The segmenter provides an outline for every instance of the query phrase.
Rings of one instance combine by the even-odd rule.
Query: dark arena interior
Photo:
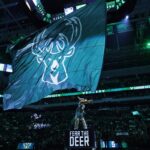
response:
[[[35,150],[108,150],[112,149],[121,150],[150,150],[150,4],[150,0],[0,0],[0,150],[34,149]],[[58,58],[63,58],[63,69],[61,66],[59,71],[64,70],[65,72],[61,77],[65,76],[64,80],[58,81],[57,74],[53,77],[52,74],[60,64],[55,59],[51,67],[50,77],[53,83],[45,79],[48,72],[39,77],[39,81],[42,80],[45,86],[36,85],[34,81],[40,72],[34,74],[25,71],[28,66],[34,70],[34,66],[28,60],[28,64],[23,60],[21,65],[17,66],[25,55],[26,51],[21,53],[23,47],[30,43],[37,33],[48,27],[52,31],[48,34],[55,34],[54,27],[62,21],[78,14],[84,17],[84,21],[88,29],[88,23],[93,23],[95,18],[98,21],[89,26],[94,29],[94,25],[101,20],[106,20],[104,33],[105,43],[103,47],[104,51],[104,59],[100,54],[98,59],[103,60],[101,66],[99,78],[95,83],[95,76],[91,76],[90,80],[94,80],[89,87],[96,87],[95,91],[87,88],[76,89],[81,85],[76,85],[79,79],[69,78],[66,72],[65,64],[70,59],[74,60],[71,51],[76,45],[76,53],[78,49],[79,36],[84,40],[85,36],[80,35],[76,37],[72,35],[70,42],[72,44],[69,52],[60,54]],[[35,43],[37,43],[44,38],[45,45],[41,48],[50,46],[56,48],[60,51],[64,48],[63,44],[68,42],[65,35],[59,32],[66,30],[62,26],[58,26],[58,32],[60,37],[54,37],[53,42],[47,44],[44,36],[41,37],[37,36]],[[12,106],[13,100],[9,103],[6,99],[10,97],[7,93],[12,91],[14,97],[22,96],[21,92],[28,91],[26,102],[21,102],[21,107],[17,107],[17,104],[10,108],[6,106]],[[104,18],[99,19],[94,17],[88,20],[88,15],[94,12],[97,8],[93,11],[93,5],[97,2],[101,2],[105,7]],[[51,51],[51,59],[46,55],[42,58],[32,50],[36,61],[31,60],[40,66],[42,62],[50,61],[54,57],[55,52]],[[64,84],[65,88],[59,84],[68,78],[75,86]],[[75,22],[74,31],[80,31],[77,25],[77,19],[69,22],[72,26]],[[96,60],[92,59],[96,50],[93,51],[89,60],[96,65],[100,64]],[[55,90],[47,92],[47,85],[56,86]],[[36,101],[30,103],[31,95],[36,96]],[[94,36],[87,36],[91,43],[94,42]],[[94,33],[101,32],[102,25],[98,27]],[[18,82],[23,83],[18,89],[14,85]],[[25,77],[27,85],[22,80],[21,75]],[[78,55],[74,64],[81,60]],[[86,71],[80,77],[88,75],[88,70]],[[84,60],[88,52],[83,52]],[[103,11],[99,11],[94,14],[99,15]],[[48,93],[41,97],[42,92]],[[83,32],[89,32],[82,27]],[[14,58],[19,55],[19,61]],[[96,71],[91,66],[92,72]],[[27,54],[29,59],[32,56]],[[44,53],[40,48],[40,53]],[[44,30],[43,34],[48,32]],[[37,46],[31,46],[36,49]]]

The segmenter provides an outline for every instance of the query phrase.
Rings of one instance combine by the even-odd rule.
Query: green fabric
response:
[[[14,71],[10,78],[9,86],[7,88],[4,94],[3,102],[4,110],[17,108],[18,109],[22,108],[25,105],[36,102],[40,100],[46,96],[57,90],[64,89],[75,88],[80,91],[86,91],[88,90],[95,91],[98,83],[102,67],[103,61],[104,52],[105,44],[105,31],[106,15],[105,4],[104,0],[97,0],[97,1],[79,10],[52,24],[41,32],[37,34],[29,40],[25,40],[26,44],[23,45],[22,48],[16,49],[17,51],[13,61],[13,69]]]

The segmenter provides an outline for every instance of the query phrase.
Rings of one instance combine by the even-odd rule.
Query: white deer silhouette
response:
[[[45,35],[46,31],[47,30],[45,30],[36,37],[35,37],[34,41],[34,45],[32,47],[32,54],[36,56],[37,62],[37,63],[41,64],[42,62],[44,65],[44,71],[42,75],[42,82],[45,82],[51,84],[57,85],[67,80],[68,79],[68,75],[65,64],[65,60],[73,56],[75,52],[75,44],[77,43],[81,36],[82,30],[82,26],[80,21],[79,18],[75,17],[73,17],[69,19],[65,19],[63,22],[65,26],[66,29],[71,27],[70,38],[67,37],[64,32],[58,33],[58,34],[55,38],[53,37],[48,37]]]

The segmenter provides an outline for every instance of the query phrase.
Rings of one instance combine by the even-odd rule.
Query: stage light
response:
[[[126,14],[125,19],[128,20],[129,18],[128,14],[127,16]]]
[[[125,24],[126,26],[130,24],[129,19],[130,18],[129,15],[125,15],[121,22]]]
[[[30,11],[31,11],[31,8],[29,2],[26,0],[25,2]]]
[[[146,48],[149,49],[150,49],[150,42],[147,42],[146,44]]]
[[[32,0],[36,7],[37,5],[38,7],[39,2],[40,3],[42,2],[39,0]]]
[[[126,1],[122,0],[122,4],[126,3],[124,2]]]
[[[139,116],[141,114],[137,111],[132,111],[132,115],[135,116]]]

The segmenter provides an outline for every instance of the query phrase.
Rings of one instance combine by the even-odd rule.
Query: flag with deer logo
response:
[[[105,34],[106,12],[105,0],[96,0],[96,1],[77,11],[50,25],[46,28],[35,35],[30,37],[18,46],[14,47],[16,53],[13,59],[13,72],[10,77],[9,84],[4,94],[3,102],[3,106],[4,110],[13,109],[19,109],[28,104],[30,104],[38,101],[57,90],[75,88],[80,91],[95,91],[98,83],[102,67],[103,61],[104,52],[105,44]]]

